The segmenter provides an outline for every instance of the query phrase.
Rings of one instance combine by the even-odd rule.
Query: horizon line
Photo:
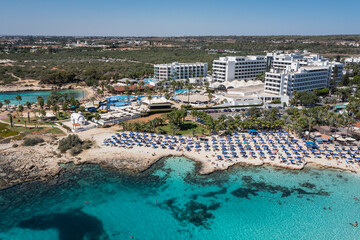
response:
[[[360,33],[353,33],[351,34],[321,34],[317,35],[309,34],[295,34],[263,35],[176,35],[162,36],[158,35],[138,36],[134,36],[128,35],[130,36],[123,35],[125,36],[117,35],[58,35],[26,34],[0,34],[0,37],[106,37],[137,38],[170,38],[191,37],[280,37],[284,36],[291,37],[310,37],[331,36],[360,36]]]

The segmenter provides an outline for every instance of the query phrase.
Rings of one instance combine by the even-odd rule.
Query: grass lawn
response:
[[[43,134],[47,133],[54,134],[64,134],[64,132],[58,128],[54,127],[43,127],[33,128],[26,127],[28,128],[22,127],[14,127],[13,129],[19,132],[21,132],[27,134]]]
[[[15,136],[19,134],[19,132],[14,129],[10,129],[8,124],[0,123],[0,136],[4,138],[9,137]]]
[[[26,118],[24,117],[23,119],[16,116],[16,118],[13,118],[13,123],[16,124],[23,124],[24,126],[24,121],[22,120],[25,120],[27,125],[29,125],[34,126],[36,122],[35,118],[30,118],[30,123],[27,122],[27,116]],[[42,121],[38,120],[38,125],[55,125],[55,123],[53,122],[46,121]],[[10,123],[10,119],[8,118],[2,120],[6,122],[9,123]]]
[[[42,127],[36,128],[30,127],[32,128],[26,127],[16,127],[10,128],[10,125],[8,125],[4,123],[0,123],[0,137],[4,138],[8,137],[12,137],[18,135],[20,132],[24,134],[43,134],[48,133],[58,135],[64,135],[64,133],[61,129],[54,127]]]
[[[64,135],[64,132],[60,129],[56,127],[52,128],[46,128],[46,133],[54,134],[59,135]]]
[[[192,135],[194,131],[195,135],[208,134],[209,132],[207,129],[191,121],[185,121],[180,130],[176,132],[178,133],[177,134],[186,136],[187,135]],[[157,127],[157,129],[161,128],[162,129],[167,132],[166,133],[166,134],[170,134],[172,135],[173,133],[171,129],[169,124],[159,127]]]
[[[127,120],[126,122],[148,122],[148,121],[153,119],[156,118],[160,118],[165,116],[167,114],[159,113],[158,114],[154,114],[146,117],[142,117],[134,119]]]

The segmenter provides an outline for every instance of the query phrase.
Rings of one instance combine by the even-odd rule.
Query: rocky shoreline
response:
[[[209,168],[203,160],[186,153],[180,152],[176,153],[150,154],[129,154],[125,151],[118,153],[107,152],[105,155],[100,147],[95,147],[94,149],[86,150],[76,157],[71,156],[68,154],[58,154],[56,140],[52,139],[47,139],[48,142],[36,147],[26,147],[22,146],[16,147],[12,147],[13,142],[0,145],[0,190],[6,189],[18,184],[30,181],[44,181],[56,177],[62,171],[66,169],[62,164],[68,164],[72,163],[76,165],[96,164],[102,167],[124,171],[141,172],[147,170],[158,161],[166,157],[176,156],[189,158],[196,162],[200,166],[198,174],[205,175],[210,174],[215,171],[226,170],[234,166],[244,165],[245,166],[270,166],[281,169],[300,170],[304,168],[305,164],[297,167],[291,166],[283,166],[276,163],[262,162],[242,162],[236,163],[219,168]],[[331,168],[350,171],[349,170],[334,166],[326,166],[311,162],[307,165],[322,168]],[[94,153],[101,151],[102,155],[101,159]]]

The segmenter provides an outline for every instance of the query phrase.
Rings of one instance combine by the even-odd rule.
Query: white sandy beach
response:
[[[99,160],[102,164],[122,168],[128,168],[141,171],[146,169],[160,158],[170,156],[183,156],[192,159],[201,164],[200,174],[207,174],[219,170],[224,170],[236,164],[246,164],[259,166],[264,164],[279,167],[300,170],[307,164],[313,164],[319,166],[328,168],[330,167],[360,173],[359,165],[355,163],[351,164],[344,159],[327,158],[323,155],[319,156],[310,155],[303,158],[302,163],[292,164],[288,162],[284,163],[278,157],[282,154],[281,149],[272,159],[268,154],[261,158],[257,151],[254,157],[249,156],[246,158],[242,157],[239,149],[235,149],[238,157],[229,159],[218,160],[219,151],[215,151],[211,147],[207,152],[203,149],[197,152],[192,149],[191,151],[172,149],[155,148],[135,145],[131,148],[115,147],[111,145],[107,146],[103,144],[104,139],[110,138],[115,132],[107,131],[100,133],[94,129],[96,131],[92,134],[86,133],[80,133],[80,135],[86,136],[92,139],[96,142],[97,147],[84,152],[81,157],[83,162],[93,162],[98,164]],[[332,144],[327,144],[328,150],[335,151],[335,146]],[[299,140],[299,144],[305,149],[307,148],[304,143]],[[251,146],[254,150],[255,144],[250,142]],[[241,133],[248,137],[249,133]]]

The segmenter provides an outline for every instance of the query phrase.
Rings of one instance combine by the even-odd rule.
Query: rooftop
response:
[[[171,66],[188,65],[203,65],[208,63],[201,62],[187,63],[182,63],[174,62],[172,63],[160,64],[156,64],[154,65],[155,67],[166,66],[166,67]]]

